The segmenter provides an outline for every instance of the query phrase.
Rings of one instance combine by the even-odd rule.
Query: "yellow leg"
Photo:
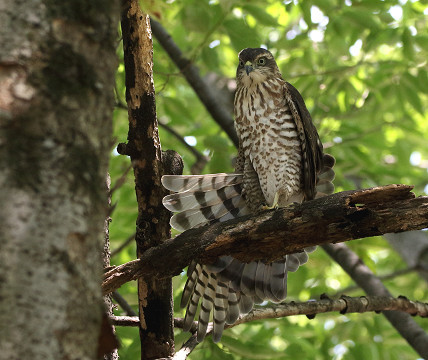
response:
[[[267,210],[276,209],[280,206],[278,206],[279,200],[279,192],[276,192],[274,198],[274,200],[272,206],[268,206],[266,205],[262,206],[262,210]]]

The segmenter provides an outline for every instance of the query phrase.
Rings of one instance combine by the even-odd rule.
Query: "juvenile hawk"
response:
[[[259,48],[247,48],[240,52],[236,76],[237,86],[234,105],[235,127],[240,141],[235,173],[186,176],[164,176],[161,181],[166,188],[177,193],[165,197],[163,201],[166,208],[177,213],[171,219],[171,226],[182,231],[217,221],[222,221],[257,212],[266,207],[283,207],[293,202],[300,202],[333,192],[334,157],[323,153],[323,147],[301,95],[292,85],[284,81],[273,56],[269,51]],[[198,331],[197,338],[201,342],[205,336],[211,313],[213,313],[213,341],[220,341],[225,324],[233,324],[241,314],[249,313],[255,303],[260,303],[266,300],[277,302],[284,300],[287,294],[287,271],[294,272],[309,259],[307,253],[314,251],[314,246],[302,252],[285,256],[282,260],[266,264],[260,261],[245,264],[229,256],[221,256],[214,265],[203,265],[193,262],[188,269],[188,279],[183,292],[181,306],[187,306],[184,329],[189,331],[199,305]]]

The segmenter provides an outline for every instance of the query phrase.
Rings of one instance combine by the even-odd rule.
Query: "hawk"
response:
[[[161,178],[164,187],[174,192],[163,199],[163,206],[176,213],[171,219],[171,226],[182,231],[217,221],[224,221],[248,214],[254,214],[265,208],[284,207],[292,203],[310,200],[333,192],[334,157],[323,153],[323,147],[301,95],[293,86],[284,80],[273,56],[269,51],[261,48],[248,48],[240,51],[236,77],[237,87],[234,103],[235,125],[239,140],[239,146],[235,173],[182,176],[172,175]],[[211,312],[213,321],[213,341],[218,342],[221,338],[225,324],[233,324],[241,314],[247,314],[257,304],[267,300],[277,303],[285,299],[287,292],[287,273],[296,271],[299,266],[307,262],[309,253],[316,249],[311,247],[302,252],[288,255],[280,260],[269,263],[258,261],[243,263],[229,256],[222,256],[213,265],[202,265],[193,260],[188,269],[188,279],[183,292],[181,306],[187,307],[183,329],[188,332],[199,307],[197,340],[202,341],[206,334]]]

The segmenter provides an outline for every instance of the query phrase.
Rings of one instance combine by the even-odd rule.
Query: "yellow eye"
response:
[[[257,64],[260,65],[265,65],[266,63],[266,58],[264,57],[262,57],[258,59]]]

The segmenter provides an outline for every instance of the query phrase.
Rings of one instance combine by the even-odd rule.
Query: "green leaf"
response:
[[[424,34],[419,34],[414,37],[415,43],[425,51],[428,51],[428,35]]]
[[[283,357],[283,353],[276,352],[265,346],[260,346],[255,343],[245,344],[229,336],[223,335],[222,340],[222,344],[229,349],[235,353],[247,359],[255,359],[260,360],[264,359],[268,360]]]
[[[224,21],[223,25],[226,31],[235,50],[238,51],[248,47],[259,47],[261,44],[261,40],[255,29],[251,28],[245,23],[243,19],[233,18]]]
[[[261,7],[256,5],[251,4],[247,4],[243,6],[243,10],[247,12],[253,16],[258,22],[260,24],[262,24],[268,26],[276,26],[278,25],[277,21],[278,20],[268,13]]]
[[[348,8],[343,11],[342,16],[343,16],[355,24],[364,29],[377,30],[379,27],[379,21],[374,17],[372,13],[360,9],[352,8]]]
[[[404,56],[408,59],[413,60],[414,58],[414,54],[413,37],[412,37],[410,29],[406,27],[403,31],[402,37],[403,51]]]

